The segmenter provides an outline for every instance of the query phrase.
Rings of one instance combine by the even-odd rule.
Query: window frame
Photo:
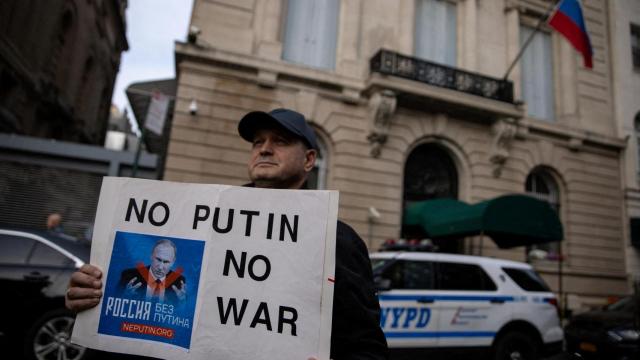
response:
[[[75,268],[75,263],[74,259],[68,256],[62,252],[46,243],[38,241],[36,241],[29,254],[26,260],[29,267],[52,268],[68,269]],[[34,258],[35,255],[39,253],[44,250],[53,253],[61,259],[64,259],[64,263],[51,263],[39,261],[34,260],[39,260],[39,256]]]
[[[460,262],[440,260],[438,261],[434,261],[436,268],[436,280],[435,289],[439,291],[447,291],[470,292],[498,292],[498,287],[496,283],[482,265],[474,263]],[[485,286],[481,289],[475,289],[461,288],[451,289],[443,287],[443,269],[448,265],[461,266],[466,266],[468,269],[475,268],[483,279],[483,285],[492,285],[490,286]]]
[[[390,284],[390,290],[411,291],[441,291],[464,292],[498,292],[499,288],[496,280],[491,277],[490,272],[485,269],[481,264],[465,262],[460,262],[435,259],[408,259],[403,258],[399,259],[376,259],[381,261],[374,270],[374,276],[389,280]],[[442,286],[443,281],[442,278],[443,273],[442,269],[450,264],[456,266],[465,266],[470,268],[474,268],[483,279],[482,289],[472,288],[465,288],[447,289]],[[431,286],[427,288],[406,287],[406,263],[427,264],[430,266],[431,277],[430,282]],[[400,267],[400,272],[402,276],[402,287],[398,287],[398,281],[392,274],[398,272],[398,267]]]
[[[502,266],[501,269],[507,276],[512,281],[521,289],[524,291],[530,292],[541,293],[552,292],[549,286],[539,274],[532,269],[527,269],[509,266]],[[527,285],[533,284],[536,288],[534,289]]]
[[[539,167],[531,170],[526,177],[524,185],[525,194],[532,197],[545,202],[549,204],[561,219],[561,190],[559,182],[548,169]],[[539,249],[543,250],[547,252],[547,256],[544,260],[558,261],[562,252],[562,242],[558,241],[537,245],[527,246],[525,249],[525,257],[528,263],[532,261],[530,254],[532,250]],[[528,188],[529,178],[536,175],[540,180],[544,182],[546,186],[549,190],[548,194],[531,191]],[[532,182],[535,188],[535,181]]]
[[[459,45],[461,36],[459,26],[461,19],[459,0],[414,0],[414,9],[412,39],[413,37],[412,46],[412,54],[425,60],[446,66],[457,67],[460,62],[460,57],[461,57]],[[418,17],[419,13],[418,11],[419,3],[424,1],[429,1],[444,2],[455,6],[455,10],[453,11],[455,18],[455,22],[454,27],[455,31],[453,47],[454,58],[452,63],[450,64],[445,61],[441,61],[427,58],[422,55],[418,54],[418,29],[419,25]]]
[[[390,281],[390,290],[413,291],[430,291],[437,290],[438,274],[437,272],[438,262],[433,260],[425,259],[389,259],[385,265],[384,263],[376,273],[379,276]],[[431,287],[427,288],[421,287],[407,287],[406,284],[407,277],[406,264],[415,263],[426,264],[430,267],[431,275],[430,284],[431,282]],[[402,282],[402,287],[398,287],[398,279],[391,275],[397,271],[398,267],[400,267],[400,273],[402,276],[401,280]]]
[[[78,268],[85,264],[81,259],[69,251],[60,246],[53,242],[41,236],[27,232],[12,230],[8,230],[0,229],[0,236],[4,235],[20,237],[33,240],[37,243],[40,243],[47,246],[60,253],[66,257],[70,259],[73,267]],[[31,251],[26,260],[28,264],[28,262],[34,247],[33,245]]]
[[[291,11],[290,0],[286,0],[283,7],[280,37],[280,41],[282,45],[282,49],[280,59],[284,62],[288,63],[320,70],[330,71],[334,72],[337,68],[338,62],[337,58],[339,50],[340,24],[342,4],[340,3],[344,0],[336,0],[335,38],[333,45],[332,57],[327,53],[327,59],[330,59],[330,64],[320,64],[306,58],[299,59],[295,59],[296,54],[288,54],[288,49],[290,49],[287,45],[289,22]],[[315,28],[313,24],[308,25],[308,33],[320,33],[319,29]],[[302,45],[298,43],[291,45],[298,48]],[[304,47],[307,53],[312,49]],[[316,36],[313,40],[314,44],[318,39]],[[317,44],[312,47],[315,52]],[[315,4],[315,0],[311,2]]]
[[[29,258],[30,258],[34,248],[39,242],[34,239],[26,238],[23,236],[12,234],[6,234],[2,233],[4,234],[0,234],[0,245],[6,246],[10,244],[5,244],[5,241],[26,241],[30,242],[25,249],[20,250],[26,250],[26,252],[20,254],[21,256],[21,262],[15,262],[5,261],[5,259],[0,259],[0,266],[27,266]]]
[[[528,110],[525,115],[529,118],[550,123],[557,123],[559,118],[558,103],[557,94],[559,94],[558,83],[557,65],[558,61],[558,50],[557,37],[553,30],[547,25],[542,25],[538,30],[539,33],[549,36],[550,60],[551,73],[550,90],[553,92],[551,108],[551,118],[543,118],[531,115]],[[518,26],[518,47],[521,48],[523,44],[520,40],[520,37],[523,27],[527,27],[535,31],[539,19],[524,14],[520,14],[520,20]],[[524,69],[522,64],[523,58],[518,59],[519,74],[518,85],[519,97],[526,103],[524,96]],[[526,50],[522,55],[526,54]]]

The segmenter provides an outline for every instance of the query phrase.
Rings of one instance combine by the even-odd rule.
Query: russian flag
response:
[[[582,10],[578,0],[562,0],[549,20],[549,25],[565,36],[574,47],[578,51],[583,54],[584,66],[588,68],[593,68],[593,51],[589,37],[585,25]]]

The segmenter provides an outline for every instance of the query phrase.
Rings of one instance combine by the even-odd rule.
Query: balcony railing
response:
[[[400,77],[439,87],[446,88],[495,100],[513,103],[513,86],[512,82],[465,71],[386,50],[380,50],[370,61],[370,71]]]

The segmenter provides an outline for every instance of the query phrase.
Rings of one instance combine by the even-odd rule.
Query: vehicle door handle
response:
[[[501,299],[494,298],[490,300],[490,303],[495,304],[504,304],[505,302],[505,300]]]
[[[434,303],[434,299],[432,298],[420,298],[416,301],[419,303],[425,304]]]
[[[38,282],[41,281],[46,281],[50,278],[49,277],[48,275],[44,275],[38,272],[30,272],[32,273],[23,276],[24,279],[28,281]]]

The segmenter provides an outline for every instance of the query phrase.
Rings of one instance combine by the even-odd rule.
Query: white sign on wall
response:
[[[146,117],[145,123],[145,127],[154,133],[160,136],[162,135],[165,121],[167,114],[170,99],[165,95],[159,92],[153,92],[150,102]]]

